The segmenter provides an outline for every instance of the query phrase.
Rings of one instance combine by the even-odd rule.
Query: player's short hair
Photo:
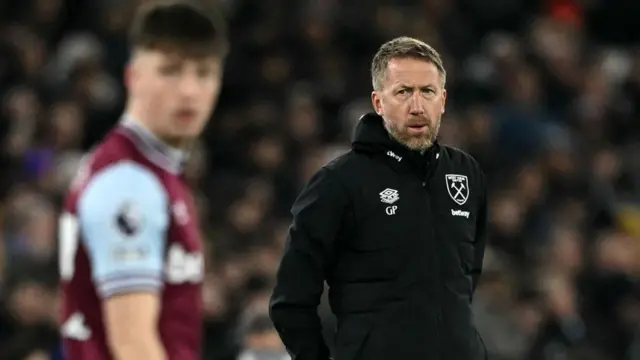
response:
[[[219,57],[224,57],[228,50],[228,43],[225,24],[223,18],[215,9],[201,6],[194,1],[182,0],[172,0],[168,1],[152,1],[140,7],[135,15],[130,29],[129,38],[130,45],[133,50],[138,49],[159,50],[179,53],[184,56],[197,58],[214,56]]]
[[[383,44],[379,49],[375,55],[372,62],[371,69],[372,83],[374,90],[379,90],[383,88],[383,84],[386,74],[389,62],[393,59],[402,58],[410,58],[423,60],[435,65],[441,75],[443,87],[446,81],[446,72],[440,55],[433,47],[422,41],[414,38],[403,36],[391,40]]]

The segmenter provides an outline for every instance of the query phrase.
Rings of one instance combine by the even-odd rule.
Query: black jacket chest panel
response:
[[[352,246],[357,250],[371,250],[395,248],[411,244],[424,237],[424,230],[430,221],[427,217],[429,207],[419,179],[409,174],[399,174],[373,159],[362,159],[363,165],[360,171],[365,176],[359,178],[366,181],[357,181],[354,187],[356,220],[358,233],[353,242]]]
[[[459,278],[459,269],[464,274],[468,273],[474,266],[478,225],[478,218],[483,197],[482,183],[479,178],[481,175],[473,164],[458,154],[453,154],[447,149],[442,153],[438,170],[431,179],[429,183],[429,190],[434,196],[434,217],[436,224],[434,228],[439,243],[438,252],[446,262],[457,262],[460,267],[444,267],[442,271],[445,278]],[[456,283],[455,287],[464,288],[471,284],[466,281],[460,284]]]
[[[354,210],[356,225],[356,236],[351,247],[357,250],[370,251],[395,248],[420,241],[427,241],[434,234],[433,229],[437,229],[435,234],[449,242],[459,243],[464,242],[473,243],[475,235],[477,215],[481,193],[478,182],[474,180],[473,168],[451,163],[447,155],[443,154],[443,159],[424,186],[422,179],[412,173],[395,171],[385,164],[365,155],[357,155],[354,162],[355,174],[349,181],[354,200]]]
[[[450,158],[448,152],[444,150],[438,171],[431,179],[429,183],[429,192],[433,194],[434,204],[439,224],[454,238],[464,242],[474,242],[475,234],[478,213],[482,196],[482,191],[478,176],[471,164],[457,163]]]
[[[332,168],[337,171],[341,183],[347,188],[352,206],[349,235],[341,238],[333,273],[336,278],[346,282],[379,281],[401,278],[412,283],[432,282],[439,278],[446,282],[448,287],[470,294],[471,279],[469,275],[474,265],[478,213],[482,196],[479,167],[471,157],[458,150],[436,144],[425,153],[420,154],[409,150],[390,140],[378,119],[364,119],[352,151],[333,164]]]

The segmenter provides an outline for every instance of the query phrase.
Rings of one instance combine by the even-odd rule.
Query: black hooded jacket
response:
[[[382,117],[368,113],[358,123],[352,150],[319,170],[298,197],[292,208],[293,219],[270,304],[270,316],[284,343],[294,360],[374,360],[379,359],[482,360],[486,357],[484,347],[473,325],[471,303],[482,265],[487,217],[485,188],[483,173],[474,159],[460,150],[436,144],[424,153],[413,151],[392,140],[384,128]],[[338,322],[334,355],[330,353],[321,336],[321,325],[316,311],[326,281],[329,286],[329,301]]]

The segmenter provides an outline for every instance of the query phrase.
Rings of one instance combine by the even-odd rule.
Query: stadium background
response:
[[[200,200],[209,259],[205,286],[206,320],[206,359],[234,360],[243,349],[253,351],[256,360],[276,359],[266,349],[281,346],[264,313],[288,220],[288,208],[307,178],[322,164],[348,148],[348,139],[356,119],[369,109],[369,63],[379,44],[397,35],[409,35],[423,39],[442,52],[448,73],[449,100],[439,141],[464,148],[481,162],[490,180],[491,233],[483,278],[475,299],[476,321],[494,360],[640,360],[640,69],[639,32],[640,1],[416,0],[220,0],[231,23],[232,51],[227,63],[224,90],[211,125],[194,151],[188,174]],[[117,121],[124,102],[121,74],[128,55],[124,34],[136,1],[114,0],[0,0],[0,183],[2,232],[0,242],[0,359],[60,359],[56,332],[58,296],[56,289],[56,220],[62,193],[82,154]],[[332,320],[325,305],[320,307],[330,336]]]

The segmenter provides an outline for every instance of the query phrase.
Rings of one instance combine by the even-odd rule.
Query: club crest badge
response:
[[[467,175],[451,174],[445,174],[447,189],[449,194],[453,201],[460,205],[465,204],[469,197],[470,193]]]

